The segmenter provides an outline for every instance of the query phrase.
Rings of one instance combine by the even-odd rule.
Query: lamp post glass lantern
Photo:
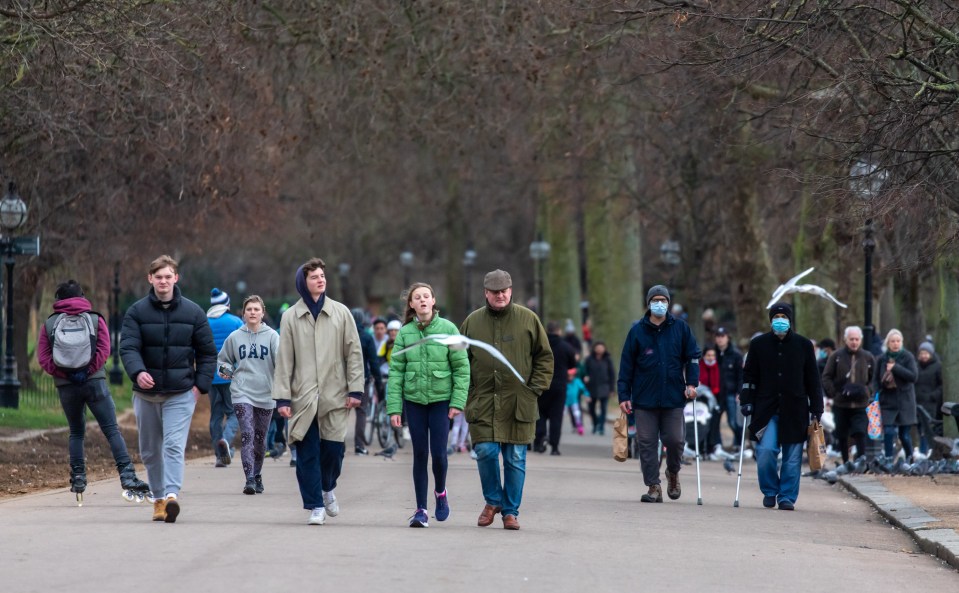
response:
[[[551,246],[547,241],[543,240],[542,233],[537,233],[537,239],[530,244],[530,256],[534,261],[534,282],[536,286],[536,303],[538,312],[541,320],[545,320],[545,311],[544,276],[543,265],[545,260],[549,257]]]
[[[414,262],[414,256],[412,252],[408,251],[404,251],[400,253],[400,263],[404,271],[404,291],[410,284],[410,270]]]
[[[27,207],[16,191],[16,184],[11,181],[6,193],[0,203],[0,224],[3,228],[4,235],[0,243],[3,252],[7,278],[6,285],[6,348],[3,365],[3,372],[0,378],[0,406],[5,407],[17,408],[19,404],[19,395],[20,383],[18,379],[14,351],[13,328],[13,285],[14,255],[26,252],[11,235],[27,221]]]
[[[471,279],[472,269],[475,264],[477,254],[470,244],[464,253],[463,261],[464,271],[465,295],[464,304],[465,302],[465,313],[464,318],[469,315],[472,309],[471,296]]]

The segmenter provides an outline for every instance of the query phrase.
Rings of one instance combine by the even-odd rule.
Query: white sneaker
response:
[[[308,523],[310,525],[323,525],[326,520],[326,512],[325,508],[321,507],[319,508],[314,508],[311,513]]]
[[[335,496],[334,491],[322,492],[323,500],[327,515],[334,517],[338,515],[339,511],[338,503]]]
[[[716,445],[711,455],[711,459],[718,460],[734,459],[737,457],[727,452],[723,449],[722,445]]]

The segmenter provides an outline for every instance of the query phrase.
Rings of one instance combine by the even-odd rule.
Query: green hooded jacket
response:
[[[470,370],[466,352],[462,350],[453,350],[433,340],[417,346],[405,353],[391,357],[388,381],[387,410],[388,415],[402,414],[402,401],[408,401],[422,405],[449,400],[451,408],[463,410],[466,404],[470,374]],[[443,334],[459,334],[455,324],[435,314],[429,325],[421,330],[416,319],[402,326],[396,337],[393,348],[394,353],[430,335]]]
[[[552,378],[554,363],[546,332],[535,313],[524,307],[511,303],[499,312],[487,306],[473,312],[461,325],[461,333],[469,338],[485,342],[497,348],[527,381],[523,384],[507,367],[480,348],[469,348],[470,372],[470,389],[465,415],[468,422],[472,443],[493,442],[509,444],[529,444],[535,436],[535,424],[538,418],[538,398],[549,386]]]

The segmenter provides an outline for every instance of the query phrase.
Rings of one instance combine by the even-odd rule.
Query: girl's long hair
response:
[[[404,296],[407,306],[405,314],[405,324],[417,319],[416,313],[415,312],[411,305],[411,298],[414,291],[419,288],[425,288],[429,290],[434,299],[434,303],[432,311],[433,317],[434,317],[440,313],[435,303],[435,292],[429,284],[421,282],[415,282],[405,291]]]

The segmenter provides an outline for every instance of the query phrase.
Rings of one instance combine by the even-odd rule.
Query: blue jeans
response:
[[[884,455],[891,458],[894,454],[894,446],[897,433],[902,445],[906,460],[911,458],[913,450],[913,446],[911,436],[911,425],[883,425],[884,449]]]
[[[756,449],[756,456],[760,489],[765,496],[776,496],[779,502],[787,501],[794,504],[798,497],[800,483],[803,443],[782,444],[782,468],[778,468],[778,457],[780,450],[778,430],[778,415],[774,415],[770,420]]]
[[[217,443],[222,437],[230,446],[232,452],[232,443],[239,426],[234,410],[230,390],[230,382],[221,384],[213,384],[209,392],[211,410],[210,421],[210,432],[213,447],[215,451]]]
[[[431,467],[434,479],[434,492],[441,493],[445,491],[448,465],[447,454],[447,444],[450,425],[448,416],[449,410],[449,401],[442,401],[424,405],[406,401],[405,406],[413,450],[413,478],[417,509],[427,509],[428,487],[428,460],[432,457]]]
[[[502,515],[518,516],[525,481],[526,465],[526,445],[491,442],[484,442],[473,446],[477,456],[477,462],[484,498],[487,504],[502,508]],[[504,479],[501,483],[499,457],[503,453]]]
[[[107,387],[105,379],[93,379],[80,384],[72,384],[58,387],[59,398],[70,428],[69,437],[69,456],[71,464],[84,462],[84,443],[86,423],[85,407],[89,407],[109,444],[116,463],[125,465],[131,461],[125,442],[118,427],[114,403]]]

